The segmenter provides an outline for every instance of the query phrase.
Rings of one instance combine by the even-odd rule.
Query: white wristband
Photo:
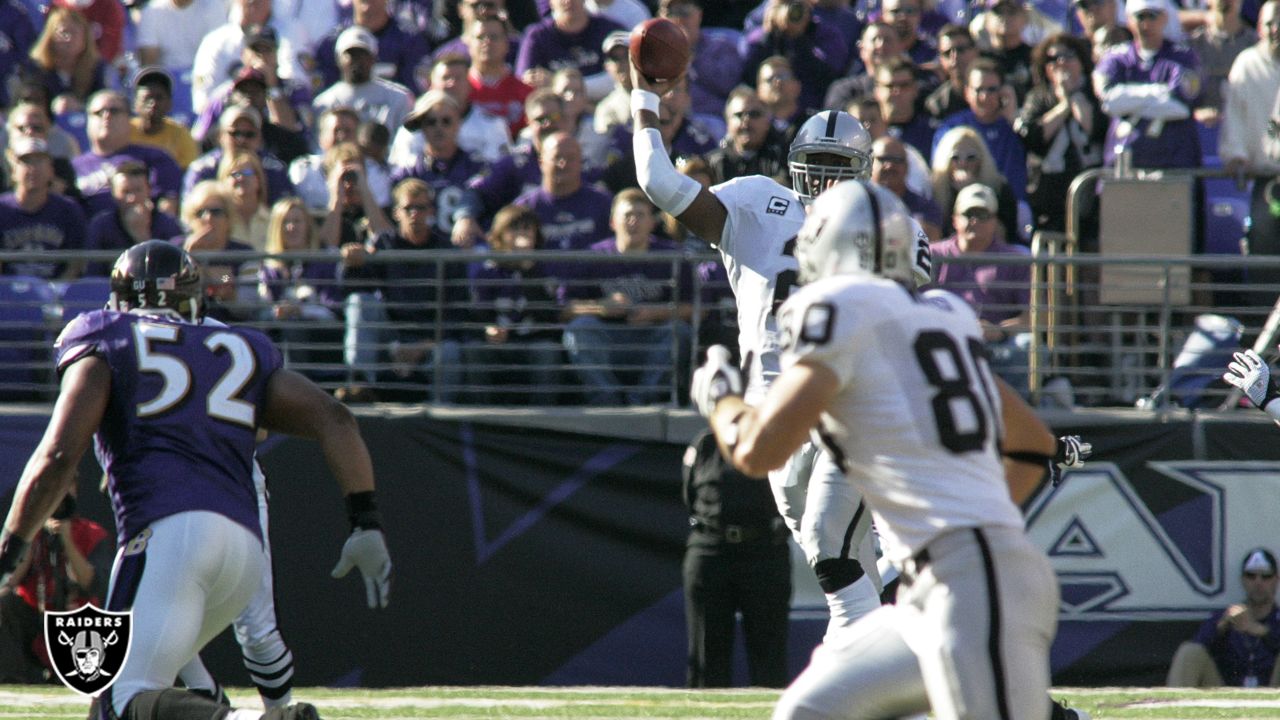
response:
[[[655,114],[659,114],[659,96],[650,91],[639,89],[632,89],[631,94],[631,111],[633,114],[641,110],[649,111]]]

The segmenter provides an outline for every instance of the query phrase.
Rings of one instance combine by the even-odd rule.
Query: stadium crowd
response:
[[[683,378],[690,314],[732,302],[720,263],[697,264],[694,278],[673,276],[670,262],[502,262],[499,254],[550,249],[619,256],[652,251],[706,252],[710,246],[661,214],[638,192],[628,97],[628,32],[655,14],[683,27],[693,47],[688,73],[660,104],[660,135],[677,168],[707,185],[759,173],[788,184],[786,150],[803,122],[822,109],[844,109],[862,122],[874,140],[872,177],[900,197],[942,254],[1021,249],[1036,231],[1065,229],[1067,186],[1081,171],[1120,162],[1135,168],[1193,168],[1220,157],[1225,169],[1258,177],[1280,172],[1272,106],[1280,86],[1280,25],[1276,0],[1204,0],[1177,7],[1172,0],[721,0],[50,0],[0,0],[0,105],[5,115],[5,163],[0,182],[0,251],[65,251],[66,262],[4,262],[2,272],[56,283],[106,274],[110,267],[78,258],[79,250],[119,251],[145,239],[168,239],[195,253],[224,253],[203,268],[214,316],[228,321],[319,320],[344,324],[345,399],[364,399],[380,377],[443,383],[430,397],[451,402],[447,386],[515,383],[534,403],[551,380],[543,369],[563,361],[586,403],[641,404],[670,401],[671,369]],[[1278,253],[1273,183],[1258,179],[1252,197],[1252,252]],[[380,250],[456,251],[459,263],[369,263]],[[332,253],[303,262],[226,262],[227,251]],[[992,322],[989,341],[1003,344],[1026,323],[1018,299]],[[621,355],[655,358],[611,375]],[[289,344],[290,362],[307,361],[306,341]],[[974,294],[991,298],[979,267]],[[333,329],[289,331],[314,340]]]

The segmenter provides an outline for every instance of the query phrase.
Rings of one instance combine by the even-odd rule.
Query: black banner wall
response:
[[[365,416],[360,421],[373,456],[395,572],[391,607],[369,611],[356,573],[338,581],[328,577],[348,530],[339,493],[313,443],[290,439],[270,439],[259,452],[272,484],[272,539],[281,625],[297,659],[297,682],[303,685],[538,684],[681,685],[684,677],[684,630],[680,591],[680,563],[687,520],[678,496],[681,443],[636,440],[428,418]],[[1058,422],[1058,430],[1080,433],[1095,444],[1095,460],[1034,500],[1028,511],[1028,532],[1052,557],[1063,594],[1059,633],[1053,652],[1055,683],[1090,685],[1161,684],[1173,651],[1212,610],[1240,599],[1239,560],[1255,544],[1280,549],[1280,429],[1266,421],[1185,418],[1153,423],[1150,418],[1076,415]],[[0,417],[0,478],[10,492],[44,428],[45,417]],[[248,683],[229,632],[207,647],[203,657],[217,676],[230,684]],[[86,515],[111,524],[104,498],[88,490],[101,474],[88,457],[83,468],[81,506]],[[825,622],[794,619],[792,671],[802,666]]]

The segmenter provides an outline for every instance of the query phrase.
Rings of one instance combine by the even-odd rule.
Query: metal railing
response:
[[[379,337],[369,346],[374,360],[365,366],[353,363],[353,331],[343,302],[302,317],[277,317],[276,305],[260,296],[256,274],[247,271],[231,279],[237,297],[223,309],[230,321],[262,329],[276,339],[290,365],[330,390],[367,384],[379,400],[504,405],[583,405],[591,396],[563,343],[566,321],[558,295],[590,280],[574,280],[589,263],[659,262],[671,270],[662,282],[674,296],[650,309],[672,314],[684,305],[692,342],[686,346],[670,337],[659,362],[642,359],[651,345],[623,343],[605,369],[620,372],[621,404],[648,389],[637,378],[648,370],[661,373],[661,387],[644,402],[668,406],[686,404],[688,375],[706,345],[716,341],[735,347],[737,332],[734,304],[722,275],[714,280],[704,271],[718,256],[663,253],[634,258],[586,253],[541,252],[500,256],[503,261],[535,260],[565,268],[565,281],[545,301],[522,307],[527,314],[543,316],[517,328],[507,328],[508,337],[540,337],[543,355],[538,360],[520,343],[506,351],[485,337],[491,314],[505,301],[480,302],[463,267],[498,257],[449,250],[383,252],[370,258],[371,263],[433,263],[434,271],[415,280],[449,301],[424,305],[391,301],[383,304],[390,317],[368,323]],[[1032,256],[978,255],[935,260],[939,263],[1027,264],[1031,272],[1030,338],[1027,381],[1034,402],[1094,406],[1133,406],[1142,401],[1154,411],[1177,406],[1216,407],[1229,397],[1219,378],[1226,361],[1220,349],[1184,368],[1176,360],[1187,339],[1208,337],[1195,321],[1201,314],[1235,317],[1245,342],[1263,330],[1279,287],[1248,283],[1248,274],[1255,270],[1280,270],[1280,257],[1198,256],[1144,256],[1106,257],[1075,252],[1067,237],[1037,234]],[[69,307],[52,283],[48,290],[5,301],[0,311],[0,400],[50,401],[56,394],[56,378],[52,370],[52,340],[75,312],[88,306]],[[1190,295],[1190,303],[1101,303],[1098,277],[1107,266],[1144,274],[1151,286]],[[403,352],[411,340],[422,340],[432,353],[451,340],[461,353],[435,364],[428,356],[414,362]],[[224,253],[204,256],[205,264],[249,260],[245,267],[254,268],[264,255]],[[0,253],[0,263],[66,259],[57,253]],[[337,262],[331,253],[302,253],[279,256],[284,262]],[[110,262],[110,254],[85,254],[80,259]],[[542,278],[524,278],[526,285],[545,284]]]

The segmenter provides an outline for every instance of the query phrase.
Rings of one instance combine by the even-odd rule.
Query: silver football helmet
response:
[[[835,275],[860,273],[893,279],[911,287],[915,287],[918,244],[908,210],[891,191],[864,180],[852,180],[839,183],[820,195],[814,202],[796,240],[795,253],[799,266],[799,281],[804,284]]]
[[[793,190],[798,193],[806,205],[830,186],[842,180],[868,178],[870,173],[872,138],[859,121],[844,111],[826,110],[814,115],[800,127],[791,145],[788,158]],[[844,159],[840,164],[815,163],[812,156],[829,153]]]

